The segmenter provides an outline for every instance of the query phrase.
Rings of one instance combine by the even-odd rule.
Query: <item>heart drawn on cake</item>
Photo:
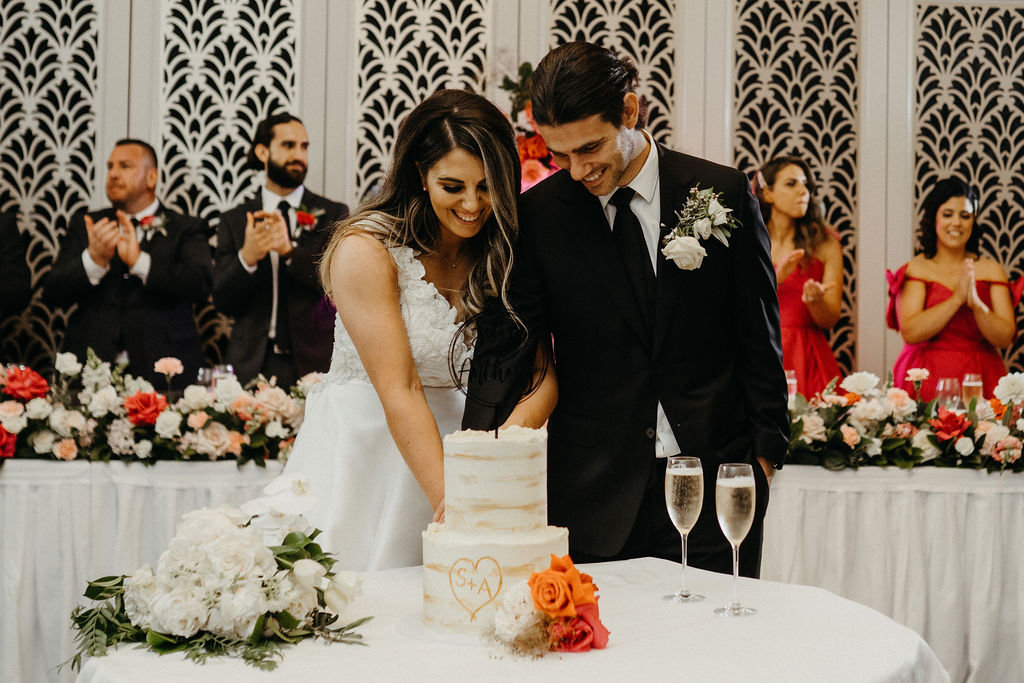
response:
[[[502,572],[499,564],[493,557],[485,556],[473,561],[467,558],[460,558],[451,565],[448,573],[450,586],[455,600],[470,614],[470,621],[474,621],[477,613],[487,605],[495,600],[499,593],[502,585]]]

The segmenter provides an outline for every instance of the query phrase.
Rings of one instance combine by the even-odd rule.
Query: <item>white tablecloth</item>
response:
[[[85,663],[79,683],[124,683],[145,680],[224,683],[270,680],[294,681],[343,680],[492,681],[615,680],[876,682],[891,681],[931,683],[948,679],[937,658],[917,634],[874,611],[820,589],[742,579],[740,600],[760,610],[754,617],[726,618],[714,615],[711,610],[730,601],[732,577],[695,570],[689,578],[691,587],[707,595],[705,602],[683,605],[661,599],[679,587],[679,564],[651,558],[584,566],[599,587],[602,620],[612,633],[608,649],[581,654],[551,654],[540,659],[518,658],[478,641],[453,643],[418,626],[422,602],[420,567],[367,574],[362,597],[351,605],[345,617],[375,616],[361,628],[368,647],[306,641],[286,650],[283,661],[273,673],[261,673],[237,660],[217,659],[199,667],[178,654],[161,656],[129,647]]]
[[[88,579],[130,572],[145,563],[154,564],[171,540],[177,519],[188,510],[223,504],[238,504],[259,495],[266,483],[280,472],[280,464],[272,460],[265,469],[249,464],[239,469],[235,462],[200,463],[158,462],[153,468],[138,464],[7,460],[0,472],[0,680],[14,682],[70,680],[74,677],[68,667],[58,676],[55,667],[73,654],[69,615],[75,605],[90,602],[81,597]]]
[[[761,578],[818,586],[874,608],[921,634],[938,655],[954,681],[1024,681],[1024,631],[1020,619],[1024,612],[1024,475],[1008,473],[1000,475],[976,471],[929,468],[910,470],[869,467],[835,473],[818,467],[787,466],[774,477],[766,523]]]

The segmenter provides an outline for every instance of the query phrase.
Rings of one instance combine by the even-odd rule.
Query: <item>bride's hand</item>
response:
[[[438,505],[433,514],[432,522],[439,523],[444,523],[445,503],[443,497],[441,501]]]

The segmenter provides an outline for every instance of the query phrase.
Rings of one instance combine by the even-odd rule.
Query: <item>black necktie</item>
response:
[[[628,187],[622,187],[611,197],[611,202],[616,208],[612,235],[638,304],[638,308],[646,326],[650,328],[656,287],[656,282],[648,248],[639,221],[631,209],[629,204],[635,194],[634,190]]]
[[[285,264],[282,258],[278,266],[278,290],[277,313],[275,327],[275,343],[280,349],[285,351],[290,350],[290,331],[288,321],[288,277],[284,275]],[[277,207],[284,218],[287,229],[289,241],[291,238],[291,222],[290,217],[291,205],[286,201],[282,200]]]

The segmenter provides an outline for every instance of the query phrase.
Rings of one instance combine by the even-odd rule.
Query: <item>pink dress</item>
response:
[[[913,383],[906,381],[907,369],[924,368],[929,371],[929,378],[921,384],[921,398],[926,401],[935,398],[936,383],[939,378],[952,377],[962,380],[965,373],[979,373],[983,376],[983,397],[991,397],[996,384],[1006,371],[1002,358],[996,350],[982,335],[977,326],[970,308],[964,305],[957,311],[943,330],[924,342],[905,345],[895,363],[893,370],[894,385],[905,389],[913,395]],[[904,265],[894,274],[887,271],[890,287],[890,299],[887,319],[890,327],[898,330],[897,300],[905,280],[909,279]],[[917,280],[924,283],[926,288],[925,308],[930,308],[948,299],[954,292],[936,281]],[[1006,283],[983,280],[977,280],[977,293],[983,302],[991,307],[991,290],[993,286],[1007,286]]]
[[[778,294],[781,324],[781,335],[784,369],[796,371],[798,392],[807,397],[817,394],[835,377],[841,374],[832,349],[828,342],[822,329],[817,326],[802,298],[804,284],[809,278],[821,282],[824,272],[824,263],[812,257],[811,265],[805,266],[801,261],[778,287]]]

